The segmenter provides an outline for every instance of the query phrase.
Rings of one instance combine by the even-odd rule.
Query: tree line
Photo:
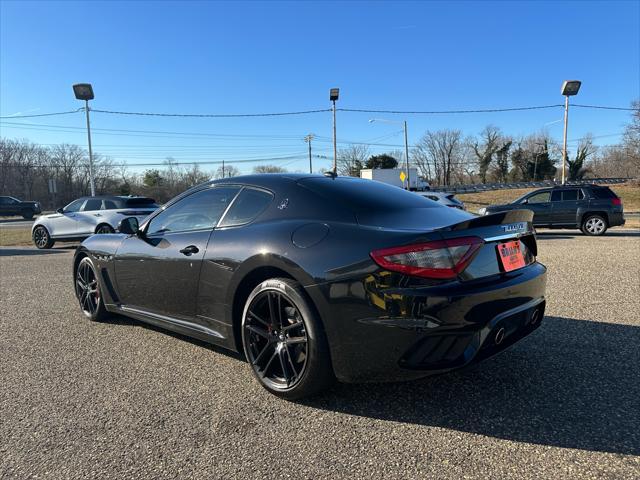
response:
[[[507,135],[496,126],[488,125],[476,135],[465,137],[460,129],[427,130],[410,151],[410,165],[417,168],[421,177],[433,185],[445,185],[559,179],[562,156],[562,147],[545,131],[517,138]],[[22,199],[39,201],[47,209],[56,208],[90,192],[88,155],[86,150],[76,145],[64,144],[46,147],[24,140],[0,138],[0,195],[11,195]],[[115,163],[107,156],[96,154],[94,158],[94,177],[97,194],[138,195],[150,196],[160,202],[164,202],[190,187],[211,179],[240,175],[240,170],[232,164],[219,165],[214,171],[206,171],[196,164],[188,166],[180,165],[171,157],[166,158],[162,167],[148,169],[140,173],[133,172],[125,165]],[[571,148],[566,160],[568,179],[574,180],[592,177],[640,177],[640,101],[634,101],[631,122],[626,126],[620,143],[597,148],[591,135],[584,136],[576,147]],[[338,151],[337,165],[340,175],[359,176],[362,168],[393,168],[405,162],[403,150],[396,150],[380,154],[372,154],[366,144],[353,144]],[[259,165],[252,169],[256,173],[285,172],[284,168],[274,165]],[[57,193],[50,192],[49,181],[55,181]]]
[[[67,204],[76,198],[90,194],[89,159],[87,151],[77,145],[63,144],[50,147],[41,146],[26,140],[0,138],[0,195],[9,195],[25,200],[39,201],[45,209],[53,209]],[[191,187],[209,180],[240,175],[240,170],[233,165],[227,164],[212,171],[205,171],[198,165],[180,165],[171,157],[167,157],[161,168],[152,168],[139,173],[132,172],[126,165],[116,164],[111,158],[98,154],[94,154],[93,169],[96,194],[133,195],[149,196],[160,202],[164,202]],[[258,165],[253,170],[257,173],[285,172],[283,168],[272,165]],[[51,191],[50,181],[55,181],[55,192]]]
[[[433,185],[443,186],[461,184],[492,183],[560,179],[562,160],[562,146],[544,131],[521,137],[515,137],[504,134],[497,126],[487,125],[478,135],[465,137],[460,129],[427,130],[410,152],[410,166],[417,168],[420,176]],[[568,148],[566,163],[566,175],[569,180],[578,180],[590,177],[638,177],[640,173],[640,101],[632,103],[634,109],[631,122],[626,126],[622,140],[619,144],[601,147],[595,146],[593,136],[589,134],[580,140],[577,146]],[[371,155],[367,146],[362,144],[355,144],[338,151],[338,170],[341,175],[359,176],[360,168],[394,168],[399,165],[404,166],[405,159],[402,151],[395,151],[380,155]]]

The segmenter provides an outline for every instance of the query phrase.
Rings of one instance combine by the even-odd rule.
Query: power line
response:
[[[1,119],[30,118],[52,116],[65,115],[79,112],[85,110],[82,108],[77,109],[69,111],[62,112],[46,113],[41,114],[23,115],[0,116]]]
[[[332,111],[329,109],[321,109],[301,111],[286,112],[268,113],[233,114],[189,114],[167,113],[136,112],[118,111],[95,109],[91,109],[92,112],[96,112],[110,114],[137,116],[177,117],[188,118],[234,118],[257,117],[264,117],[287,116],[311,114],[326,112]]]
[[[419,111],[384,110],[340,108],[336,110],[346,112],[369,113],[398,114],[459,114],[482,113],[509,112],[547,109],[561,107],[565,106],[561,104],[555,104],[551,105],[534,106],[522,107],[503,108],[483,109],[447,110]]]
[[[603,106],[594,105],[576,104],[571,104],[572,107],[586,108],[597,109],[613,110],[628,111],[639,111],[640,109],[640,108],[626,107]]]
[[[320,109],[284,112],[266,112],[260,113],[226,114],[209,113],[203,114],[148,112],[140,112],[91,109],[93,112],[117,115],[192,118],[242,118],[267,117],[294,116],[330,112],[332,109]],[[491,113],[525,111],[548,109],[563,107],[562,103],[549,105],[480,109],[434,110],[393,110],[350,108],[337,108],[336,110],[343,112],[395,114],[426,114],[430,115],[447,114],[458,114]],[[81,112],[83,108],[68,111],[26,115],[18,115],[0,116],[1,119],[29,118],[64,115]],[[628,107],[607,106],[597,105],[573,104],[572,106],[581,108],[626,111],[636,111],[638,108]]]

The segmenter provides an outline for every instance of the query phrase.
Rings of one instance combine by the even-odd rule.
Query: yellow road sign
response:
[[[404,171],[401,171],[400,176],[399,176],[401,181],[403,182],[405,181],[407,177]]]

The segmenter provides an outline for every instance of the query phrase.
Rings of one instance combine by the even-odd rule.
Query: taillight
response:
[[[429,278],[446,279],[452,279],[465,269],[483,244],[483,240],[477,237],[463,237],[452,239],[381,249],[371,252],[371,256],[376,263],[387,270],[396,271],[401,273]]]
[[[612,201],[612,205],[615,206],[621,206],[622,204],[622,200],[619,198],[613,198]]]

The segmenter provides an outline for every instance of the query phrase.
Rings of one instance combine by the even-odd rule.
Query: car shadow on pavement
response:
[[[640,455],[640,327],[548,316],[539,330],[509,350],[470,369],[413,382],[386,384],[337,385],[330,393],[302,402],[311,407],[378,419],[444,428],[520,442],[593,451]]]
[[[52,254],[63,253],[69,249],[54,249],[40,250],[33,248],[10,248],[4,247],[0,249],[0,257],[7,256],[22,256],[43,255]]]

